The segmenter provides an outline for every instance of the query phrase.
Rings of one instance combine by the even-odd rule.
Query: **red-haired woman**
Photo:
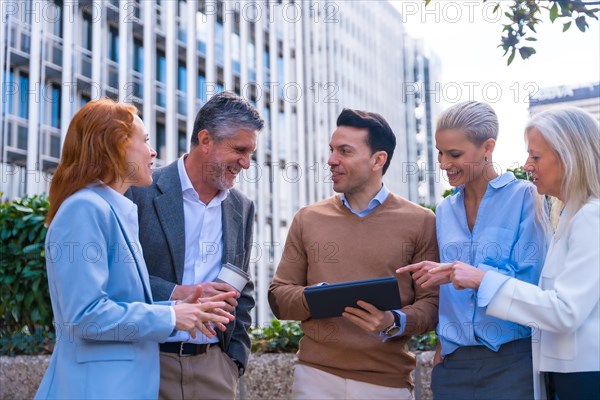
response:
[[[196,301],[200,294],[181,304],[164,303],[153,304],[146,267],[138,237],[137,207],[123,195],[130,186],[148,185],[152,182],[151,169],[156,152],[149,146],[147,133],[135,107],[104,99],[88,103],[77,112],[70,124],[64,142],[62,158],[50,186],[50,208],[47,220],[49,227],[46,239],[46,259],[49,285],[57,335],[56,346],[50,363],[35,398],[154,398],[158,397],[159,375],[158,342],[164,341],[177,329],[194,333],[196,328],[210,337],[216,334],[208,322],[223,330],[233,316],[225,311],[225,299],[235,296],[234,292],[227,293],[201,304]]]

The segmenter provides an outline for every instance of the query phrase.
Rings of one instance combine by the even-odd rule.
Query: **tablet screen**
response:
[[[393,310],[401,308],[400,294],[397,279],[393,276],[380,278],[332,284],[327,284],[319,286],[312,286],[304,289],[304,294],[311,312],[312,319],[318,319],[336,317],[340,317],[346,306],[357,307],[357,301],[362,300],[371,304],[381,310]]]

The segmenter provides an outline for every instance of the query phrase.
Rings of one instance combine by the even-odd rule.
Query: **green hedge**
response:
[[[0,355],[38,354],[51,352],[55,335],[53,324],[53,316],[48,288],[45,264],[44,243],[47,230],[44,223],[48,209],[48,200],[46,195],[18,199],[0,204],[0,315],[2,319],[0,325]],[[251,327],[252,352],[297,352],[302,333],[299,321],[279,321],[274,319],[267,327]],[[414,350],[427,350],[435,347],[435,337],[432,333],[413,337],[408,345]]]
[[[251,351],[255,353],[288,353],[297,351],[299,346],[299,342],[303,335],[299,321],[281,321],[273,318],[270,324],[262,328],[257,326],[251,328],[249,332],[251,337],[252,343]]]
[[[48,209],[48,197],[41,195],[0,203],[0,354],[14,355],[19,354],[37,354],[50,351],[54,332],[52,321],[52,311],[48,288],[44,254],[44,242],[46,234],[44,223]]]
[[[273,318],[270,324],[262,328],[257,326],[250,329],[250,334],[252,341],[252,352],[257,353],[287,353],[296,352],[299,346],[299,342],[303,335],[299,321],[281,321]],[[424,334],[413,336],[408,343],[409,349],[413,351],[424,351],[435,350],[437,342],[436,333],[432,331]]]

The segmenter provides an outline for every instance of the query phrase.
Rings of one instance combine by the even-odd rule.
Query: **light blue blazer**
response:
[[[90,186],[69,197],[60,207],[49,228],[46,239],[46,263],[57,337],[56,344],[50,363],[35,398],[106,399],[144,399],[157,398],[159,385],[159,357],[158,342],[163,342],[173,331],[175,322],[169,304],[153,304],[146,267],[135,227],[126,226],[125,219],[111,204],[111,196],[119,195],[106,187]]]

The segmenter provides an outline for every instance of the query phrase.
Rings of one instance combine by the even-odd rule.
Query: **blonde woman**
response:
[[[441,267],[436,271],[442,274],[449,273],[455,288],[462,289],[468,288],[493,293],[486,310],[488,315],[536,327],[540,336],[533,341],[533,357],[535,376],[536,397],[565,400],[597,399],[600,394],[600,174],[600,135],[598,122],[587,112],[572,107],[551,109],[533,117],[525,129],[529,155],[525,168],[531,175],[539,193],[554,197],[552,209],[559,216],[556,229],[541,275],[538,286],[497,274],[492,271],[481,271],[460,263]]]
[[[536,212],[537,195],[532,183],[517,179],[510,171],[500,174],[495,170],[492,159],[498,132],[498,118],[489,104],[478,102],[466,102],[455,105],[444,111],[438,119],[435,136],[440,166],[447,174],[450,184],[457,188],[454,194],[444,199],[436,208],[436,229],[441,262],[474,266],[477,271],[494,271],[496,275],[534,284],[539,278],[549,236],[549,227],[541,212]],[[439,263],[427,261],[400,268],[397,272],[411,272],[416,283],[425,287],[440,285],[439,321],[436,330],[439,341],[436,364],[432,372],[432,391],[435,399],[531,399],[534,394],[532,371],[531,331],[526,321],[519,324],[500,319],[486,314],[487,296],[483,291],[459,290],[452,286],[447,273],[432,274],[431,270],[441,267]]]

